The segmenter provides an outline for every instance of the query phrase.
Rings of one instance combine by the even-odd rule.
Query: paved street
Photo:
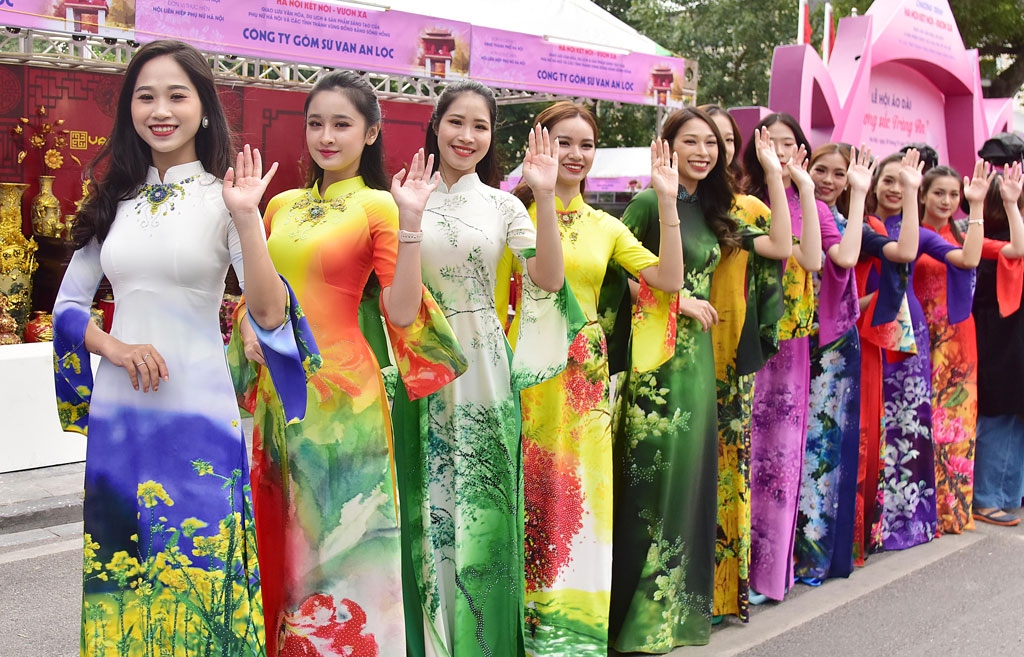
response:
[[[908,551],[874,556],[848,580],[831,580],[817,590],[799,585],[784,603],[756,607],[749,625],[727,621],[716,630],[709,647],[676,649],[674,656],[765,657],[789,656],[859,657],[863,655],[913,657],[959,656],[972,657],[1019,657],[1024,654],[1024,527],[1009,529],[980,525],[978,531],[961,536],[948,536]],[[73,523],[0,535],[0,657],[69,657],[77,655],[79,619],[81,523]]]

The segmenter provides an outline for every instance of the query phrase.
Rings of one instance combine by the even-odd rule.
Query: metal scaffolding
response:
[[[140,44],[136,41],[95,35],[73,34],[12,27],[0,30],[0,63],[83,70],[108,73],[121,73]],[[225,85],[243,84],[256,87],[280,89],[309,89],[326,73],[334,69],[329,67],[257,57],[204,52],[216,80]],[[439,95],[448,81],[443,79],[361,71],[361,75],[372,85],[379,98],[383,99],[432,104]],[[494,88],[499,104],[544,102],[567,99],[582,102],[591,102],[590,98],[502,88]]]

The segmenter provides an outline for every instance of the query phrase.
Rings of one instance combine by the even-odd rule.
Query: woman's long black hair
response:
[[[964,198],[962,178],[956,170],[947,166],[936,166],[929,169],[923,176],[919,194],[919,221],[923,224],[925,217],[925,205],[924,201],[929,190],[938,178],[950,177],[957,181],[960,189],[960,197]],[[951,216],[947,220],[955,239],[962,245],[965,236]]]
[[[752,140],[747,145],[743,153],[744,183],[743,187],[746,193],[761,199],[766,203],[768,202],[768,192],[764,171],[757,156],[756,141]],[[809,158],[813,150],[802,129],[794,117],[786,113],[774,113],[767,116],[758,123],[754,131],[754,135],[760,129],[769,127],[777,123],[781,123],[787,126],[793,133],[798,146],[804,147]]]
[[[427,128],[425,144],[425,155],[434,155],[434,171],[440,168],[440,153],[437,137],[437,128],[448,109],[457,97],[465,93],[475,93],[486,101],[490,116],[490,142],[487,153],[481,161],[477,163],[475,170],[482,182],[492,187],[499,187],[502,175],[497,148],[497,104],[493,91],[481,83],[468,79],[461,79],[447,86],[440,95],[437,100]]]
[[[695,107],[685,107],[672,113],[665,122],[662,129],[661,138],[668,141],[671,148],[679,131],[685,123],[692,119],[699,119],[705,122],[713,132],[718,145],[718,156],[712,169],[704,179],[698,182],[697,197],[707,225],[715,235],[720,245],[729,249],[741,247],[741,242],[737,232],[737,224],[731,213],[734,197],[733,184],[729,166],[724,155],[723,138],[713,119],[705,112]]]
[[[325,91],[338,90],[344,94],[364,119],[368,130],[375,126],[379,127],[375,142],[364,146],[361,156],[358,171],[364,182],[370,188],[381,190],[391,189],[385,166],[381,106],[370,83],[357,74],[350,71],[334,71],[322,76],[307,96],[304,106],[304,115],[308,115],[310,103],[317,94]],[[315,161],[311,161],[306,178],[306,187],[312,187],[314,183],[322,183],[324,171]]]
[[[138,50],[129,62],[118,98],[114,124],[111,134],[83,175],[91,181],[89,192],[80,209],[71,232],[76,248],[81,248],[95,238],[100,244],[104,241],[115,218],[118,203],[134,196],[145,181],[152,159],[151,149],[136,132],[132,118],[131,107],[135,86],[142,67],[157,57],[170,56],[181,66],[196,89],[208,127],[200,127],[195,138],[196,153],[205,170],[221,178],[233,164],[235,151],[232,134],[218,96],[210,64],[200,52],[188,44],[171,40],[159,40],[147,44]]]

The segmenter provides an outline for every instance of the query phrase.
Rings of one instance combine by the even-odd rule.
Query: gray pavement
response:
[[[1014,529],[979,524],[976,531],[957,536],[950,535],[906,551],[874,555],[847,580],[829,580],[819,589],[798,585],[783,602],[754,607],[748,625],[730,618],[714,629],[710,646],[677,649],[672,656],[760,657],[801,656],[854,657],[860,655],[922,657],[953,655],[985,657],[1024,657],[1024,523]],[[0,475],[0,657],[61,657],[77,655],[81,583],[81,504],[85,464],[80,463]]]

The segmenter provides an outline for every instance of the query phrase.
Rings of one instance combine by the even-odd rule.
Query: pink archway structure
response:
[[[756,123],[769,112],[787,112],[796,117],[814,147],[832,141],[869,145],[877,155],[884,156],[911,142],[924,142],[936,148],[941,163],[948,163],[960,172],[970,172],[982,143],[993,133],[1012,129],[1012,99],[983,99],[977,51],[965,48],[947,0],[886,0],[873,3],[865,15],[841,19],[829,63],[825,65],[813,47],[805,44],[778,46],[774,53],[768,107],[748,107],[731,109],[746,139]]]

